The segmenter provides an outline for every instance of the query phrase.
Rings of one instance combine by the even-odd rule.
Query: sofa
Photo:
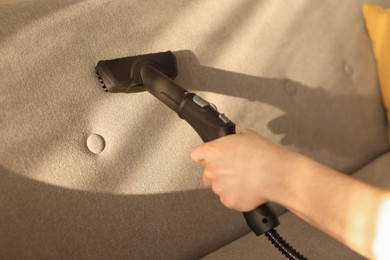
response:
[[[4,1],[0,3],[0,223],[0,259],[285,259],[264,236],[257,237],[250,231],[241,213],[225,208],[218,199],[202,182],[202,169],[190,160],[189,152],[203,142],[187,123],[147,92],[133,93],[104,93],[95,75],[96,62],[102,60],[170,50],[176,55],[179,73],[175,82],[213,103],[236,124],[237,131],[250,128],[283,147],[303,154],[335,169],[381,187],[390,188],[390,148],[388,124],[379,86],[376,63],[362,13],[362,5],[369,2],[390,8],[390,2],[385,0],[308,1],[254,0],[197,1],[105,0],[36,0],[32,1]],[[270,204],[280,217],[279,233],[309,259],[364,259],[359,255],[312,227],[278,205]]]

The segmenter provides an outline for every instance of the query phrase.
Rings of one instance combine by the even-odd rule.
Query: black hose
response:
[[[305,257],[296,250],[291,246],[279,235],[275,229],[272,229],[265,233],[266,236],[277,249],[284,255],[288,258],[294,260],[307,260],[307,258]]]

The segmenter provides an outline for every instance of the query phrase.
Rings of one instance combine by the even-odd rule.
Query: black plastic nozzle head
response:
[[[176,58],[171,51],[164,52],[134,56],[132,56],[109,60],[102,60],[97,63],[96,68],[96,73],[101,85],[106,92],[121,92],[130,93],[144,91],[142,79],[140,73],[140,67],[145,64],[151,65],[170,78],[173,79],[177,76],[178,72],[177,67]]]

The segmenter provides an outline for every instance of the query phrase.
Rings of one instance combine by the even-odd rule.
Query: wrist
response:
[[[263,176],[261,180],[262,184],[259,193],[259,197],[264,199],[267,201],[271,201],[288,208],[295,199],[297,198],[299,189],[299,184],[304,177],[304,173],[308,171],[308,163],[309,159],[301,154],[286,150],[282,150],[278,155],[277,161],[272,163],[272,169],[270,169],[269,173],[260,173],[260,176]]]

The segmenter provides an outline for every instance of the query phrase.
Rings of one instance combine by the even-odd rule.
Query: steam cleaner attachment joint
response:
[[[107,60],[102,60],[97,63],[96,68],[96,73],[101,85],[106,92],[119,93],[131,93],[147,91],[178,114],[178,116],[188,122],[198,134],[205,143],[227,135],[235,134],[235,125],[227,116],[220,112],[209,102],[197,95],[188,91],[177,84],[174,80],[178,74],[176,58],[171,51]],[[282,239],[276,232],[275,227],[279,225],[279,220],[271,208],[266,203],[249,212],[242,212],[248,225],[257,236],[265,233],[275,246],[286,256],[291,259],[305,259]]]

